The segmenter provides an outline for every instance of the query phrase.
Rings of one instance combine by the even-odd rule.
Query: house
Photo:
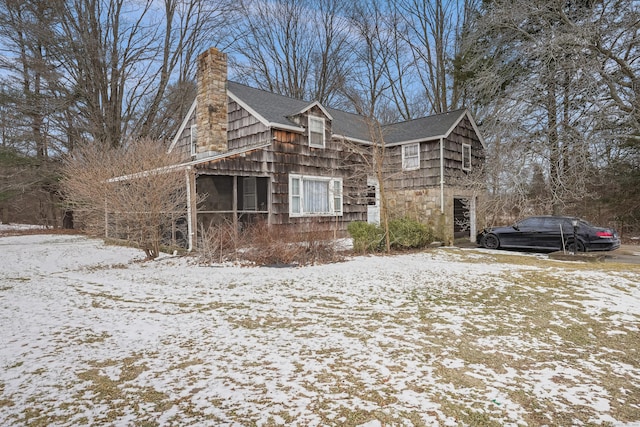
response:
[[[410,214],[439,228],[450,242],[456,233],[475,237],[475,196],[461,184],[459,178],[479,169],[484,161],[484,142],[472,117],[465,109],[381,127],[381,138],[372,138],[372,128],[362,116],[326,107],[317,102],[309,102],[282,96],[227,80],[226,54],[212,48],[198,56],[197,72],[198,88],[196,98],[168,150],[179,150],[191,159],[187,164],[196,192],[208,195],[201,205],[190,208],[190,234],[194,234],[198,224],[209,225],[229,221],[242,225],[260,218],[273,227],[294,227],[299,230],[322,229],[343,236],[350,221],[378,222],[380,218],[380,186],[373,169],[369,166],[374,148],[384,144],[385,166],[384,183],[392,213]]]

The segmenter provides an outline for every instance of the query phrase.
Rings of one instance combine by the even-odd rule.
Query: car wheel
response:
[[[569,252],[585,252],[585,248],[584,244],[580,241],[579,240],[576,242],[572,241],[568,242],[566,246],[566,250]]]
[[[485,248],[490,249],[498,249],[500,245],[500,242],[498,237],[494,234],[487,234],[483,239],[482,243]]]

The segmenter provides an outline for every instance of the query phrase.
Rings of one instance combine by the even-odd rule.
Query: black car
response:
[[[599,251],[608,251],[617,249],[620,245],[620,240],[617,234],[613,229],[597,227],[583,220],[570,217],[556,216],[537,216],[523,219],[511,226],[489,228],[482,231],[477,237],[477,241],[481,246],[491,249],[506,248],[542,250],[547,251],[556,251],[565,249],[572,252]],[[574,243],[574,221],[576,225],[576,238]]]

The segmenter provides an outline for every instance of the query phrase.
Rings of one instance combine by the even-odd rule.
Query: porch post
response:
[[[195,243],[197,239],[197,216],[196,195],[195,174],[191,167],[188,167],[185,171],[185,176],[187,195],[187,213],[188,251],[191,252],[195,247]]]
[[[440,139],[440,197],[440,210],[443,215],[445,210],[444,189],[444,142],[442,136]]]
[[[272,214],[272,187],[273,189],[272,177],[267,178],[267,208],[268,212],[267,217],[267,223],[270,227],[272,224],[273,219]]]
[[[238,228],[238,181],[239,177],[234,175],[233,179],[232,198],[232,207],[234,234],[234,238],[238,239],[237,238]]]

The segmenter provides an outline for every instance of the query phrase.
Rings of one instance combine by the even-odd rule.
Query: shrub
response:
[[[427,246],[433,239],[433,233],[431,229],[425,225],[415,220],[405,217],[404,218],[394,219],[389,222],[389,228],[391,247],[398,249],[404,249],[421,248]]]
[[[104,233],[105,237],[124,238],[143,250],[149,260],[158,257],[162,244],[164,230],[172,230],[174,219],[187,216],[187,191],[183,170],[170,168],[185,160],[178,151],[167,154],[167,147],[160,141],[146,138],[129,141],[116,148],[107,148],[97,143],[76,147],[73,153],[65,157],[63,165],[63,175],[60,185],[66,200],[66,207],[84,222],[87,232],[99,234]]]
[[[395,249],[412,249],[425,247],[434,240],[434,235],[432,229],[425,225],[415,220],[405,217],[389,221],[389,228],[391,247]],[[353,240],[353,245],[354,251],[363,253],[370,252],[376,252],[384,250],[384,231],[380,226],[363,222],[353,222],[348,225],[347,229]]]
[[[232,259],[237,259],[238,243],[238,234],[235,229],[234,224],[230,221],[226,221],[216,225],[211,224],[207,227],[200,224],[198,247],[198,254],[200,261],[204,263],[223,262]]]
[[[348,224],[347,230],[352,238],[354,251],[363,253],[381,251],[384,246],[384,231],[379,226],[363,222],[352,222]]]
[[[241,231],[236,231],[233,223],[212,224],[207,228],[201,228],[199,244],[200,261],[205,263],[220,262],[232,259],[249,261],[257,265],[268,266],[276,266],[307,265],[339,261],[343,258],[337,252],[331,232],[324,231],[314,225],[310,226],[306,232],[295,232],[289,229],[270,226],[265,221],[257,221],[250,224],[244,224]]]
[[[319,227],[312,225],[308,231],[299,235],[299,245],[303,250],[299,255],[297,263],[306,265],[319,264],[331,262],[337,262],[343,260],[343,256],[339,254],[337,249],[333,231],[323,230]]]

